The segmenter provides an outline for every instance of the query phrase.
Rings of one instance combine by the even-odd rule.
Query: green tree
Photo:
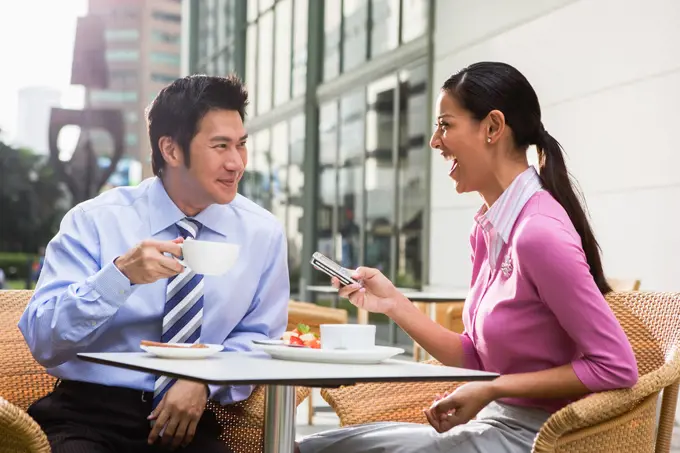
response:
[[[53,237],[68,206],[63,188],[51,166],[47,157],[35,154],[29,150],[12,147],[0,141],[0,251],[35,253]]]

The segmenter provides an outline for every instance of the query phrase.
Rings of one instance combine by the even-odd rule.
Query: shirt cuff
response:
[[[94,275],[92,282],[92,286],[99,295],[108,303],[114,305],[119,305],[125,302],[131,294],[131,284],[129,280],[115,265],[112,260],[102,268],[98,273]]]
[[[236,403],[248,399],[255,387],[254,385],[240,385],[236,386],[226,385],[218,385],[208,384],[209,394],[208,398],[224,405]]]
[[[602,385],[601,381],[593,374],[591,369],[585,359],[581,358],[573,361],[572,363],[572,367],[577,377],[586,388],[592,392],[595,392],[607,389],[606,385]]]

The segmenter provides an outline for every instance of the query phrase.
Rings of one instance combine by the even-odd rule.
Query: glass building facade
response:
[[[276,215],[285,227],[288,239],[292,298],[328,302],[305,290],[308,285],[327,283],[327,277],[308,266],[312,253],[318,250],[348,267],[363,265],[378,267],[400,286],[418,288],[427,282],[427,249],[430,153],[428,143],[431,121],[431,0],[190,0],[185,6],[188,19],[188,68],[191,73],[225,75],[235,71],[245,82],[251,95],[246,124],[250,134],[248,170],[239,191]],[[385,341],[401,343],[401,330],[390,325]],[[388,325],[384,318],[371,316],[373,322]]]

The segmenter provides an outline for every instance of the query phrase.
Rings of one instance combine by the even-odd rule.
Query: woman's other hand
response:
[[[493,388],[490,382],[470,382],[459,387],[450,394],[446,395],[442,398],[436,398],[431,408],[425,410],[425,414],[430,424],[440,433],[446,432],[456,426],[464,424],[475,418],[481,410],[495,399]]]

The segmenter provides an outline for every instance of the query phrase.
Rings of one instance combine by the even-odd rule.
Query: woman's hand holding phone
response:
[[[359,267],[353,273],[352,278],[361,283],[353,283],[344,287],[336,276],[331,279],[331,284],[338,289],[338,294],[342,297],[349,299],[351,303],[359,308],[375,313],[387,314],[389,317],[403,296],[397,289],[392,282],[377,269],[365,267]]]

